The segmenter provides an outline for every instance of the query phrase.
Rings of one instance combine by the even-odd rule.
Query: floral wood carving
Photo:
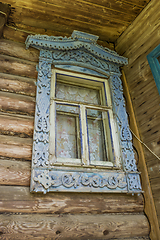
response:
[[[52,37],[40,35],[30,36],[27,37],[26,44],[27,48],[30,46],[34,47],[40,50],[40,57],[38,70],[37,89],[36,102],[35,121],[32,160],[32,168],[31,191],[39,192],[60,191],[95,192],[125,192],[138,193],[142,191],[141,188],[140,180],[135,161],[132,143],[132,136],[129,128],[123,95],[123,91],[120,76],[121,75],[119,67],[127,63],[127,59],[120,56],[115,52],[97,45],[96,40],[97,42],[98,37],[93,35],[74,31],[71,38],[61,37]],[[80,170],[66,170],[62,167],[61,169],[55,166],[51,166],[49,159],[49,138],[50,124],[49,120],[50,112],[50,92],[51,70],[52,65],[53,66],[64,68],[72,66],[70,67],[76,66],[80,67],[79,71],[83,73],[87,69],[92,74],[94,69],[94,75],[111,77],[110,78],[111,93],[113,102],[113,110],[116,116],[120,139],[120,143],[122,155],[123,168],[119,171],[114,170],[101,172],[94,169],[90,169],[89,172],[83,168]]]

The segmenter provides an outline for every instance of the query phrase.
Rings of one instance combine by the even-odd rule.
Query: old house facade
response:
[[[55,1],[49,0],[19,1],[5,0],[0,3],[0,17],[1,21],[0,30],[0,133],[0,232],[0,239],[137,239],[159,239],[159,226],[160,222],[159,207],[160,202],[159,183],[159,165],[159,93],[146,56],[160,44],[159,32],[160,2],[155,0],[147,1],[136,0],[124,1],[109,0],[103,1]],[[114,161],[114,156],[119,156],[124,150],[121,143],[124,139],[119,138],[119,132],[127,123],[124,117],[126,113],[122,108],[120,115],[111,90],[112,83],[118,84],[122,79],[124,98],[120,87],[116,88],[121,94],[118,100],[125,99],[125,104],[129,121],[129,130],[126,134],[132,132],[132,137],[127,140],[133,147],[135,161],[141,174],[141,180],[142,188],[133,182],[136,187],[130,191],[124,183],[126,178],[126,185],[129,174],[139,174],[136,169],[126,170],[126,161],[124,157],[122,162],[118,160]],[[75,131],[68,129],[69,137],[75,135],[69,150],[68,146],[65,153],[59,142],[60,130],[55,137],[53,133],[67,122],[73,123],[75,118]],[[102,139],[96,137],[96,141],[100,143],[96,154],[92,148],[91,137],[95,139],[93,128],[99,119],[106,122]],[[54,144],[46,150],[47,140],[41,140],[48,132],[47,121],[48,107],[44,114],[46,101],[51,111],[50,122],[50,139]],[[70,185],[73,180],[70,176],[72,172],[87,176],[81,176],[81,182],[83,186],[75,185],[76,179],[74,174],[74,186]],[[93,179],[92,175],[107,179],[108,187],[97,187],[97,178]],[[51,79],[51,95],[48,95],[46,81],[39,85],[42,77],[44,81]],[[58,178],[53,175],[63,173],[62,183],[58,182],[56,191],[53,186]],[[82,52],[74,52],[74,58],[64,58],[64,52],[77,50]],[[43,166],[44,158],[50,154],[51,167]],[[57,106],[57,111],[59,118],[55,126],[55,109],[51,106],[53,101]],[[108,161],[95,163],[100,155],[100,159],[107,157]],[[42,61],[49,63],[51,67],[47,74],[48,65],[40,65]],[[38,128],[43,130],[43,136],[37,136]],[[115,180],[120,174],[125,174],[123,180]],[[73,30],[72,45],[67,45]],[[56,53],[61,50],[63,57],[58,59]],[[97,94],[97,89],[101,89],[99,97],[92,98]],[[81,92],[82,99],[77,97],[75,92]],[[89,59],[87,54],[91,54],[94,65]],[[61,96],[62,90],[67,93],[63,99]],[[44,176],[36,174],[43,169]],[[63,115],[70,117],[65,122]],[[56,96],[52,91],[56,85]],[[39,100],[40,93],[46,95]],[[89,100],[82,101],[87,94]],[[115,181],[120,185],[114,189]],[[91,176],[94,182],[88,182]],[[70,153],[72,160],[67,160]],[[108,105],[104,104],[106,96]],[[113,124],[116,115],[118,120]],[[109,148],[101,148],[106,144]],[[81,84],[75,79],[80,78]],[[76,59],[88,58],[82,61]],[[38,167],[34,165],[41,161]],[[37,138],[38,140],[38,155],[37,152]],[[38,105],[43,106],[40,111]],[[118,175],[112,177],[113,172]],[[96,127],[100,133],[100,127]],[[108,80],[114,78],[113,82]],[[67,95],[70,91],[72,95]],[[86,126],[86,116],[88,121]]]

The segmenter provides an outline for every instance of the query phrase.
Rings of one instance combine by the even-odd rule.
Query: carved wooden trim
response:
[[[115,52],[97,45],[96,43],[97,37],[93,35],[74,31],[71,38],[54,37],[42,36],[43,35],[28,36],[26,43],[27,47],[31,46],[40,50],[40,56],[38,73],[36,103],[35,120],[34,137],[32,159],[32,168],[31,191],[46,193],[50,191],[105,192],[125,192],[138,193],[142,191],[141,188],[140,180],[135,161],[132,143],[132,136],[129,128],[123,95],[123,91],[120,76],[121,75],[119,67],[127,63],[127,59],[120,56]],[[117,171],[113,169],[112,171],[90,168],[84,168],[60,167],[53,165],[49,162],[49,137],[50,125],[49,120],[50,112],[50,92],[51,70],[51,65],[74,69],[75,66],[79,68],[79,72],[85,72],[86,69],[93,74],[101,76],[102,75],[110,78],[110,83],[114,114],[117,122],[120,138],[120,144],[122,156],[123,169]]]

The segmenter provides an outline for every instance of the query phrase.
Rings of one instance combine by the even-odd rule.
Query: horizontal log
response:
[[[34,32],[34,30],[31,26],[30,29],[31,30],[27,32],[27,31],[20,29],[15,28],[11,26],[4,26],[3,33],[3,37],[6,39],[19,42],[22,43],[24,43],[26,39],[29,34],[35,34],[37,31]],[[49,31],[45,32],[46,30],[41,31],[41,29],[38,29],[38,33],[41,34],[55,36],[65,36],[69,37],[71,34],[71,32],[69,33],[54,31]],[[114,43],[110,42],[103,41],[101,40],[97,40],[98,44],[104,46],[104,47],[108,47],[109,49],[114,50]],[[30,31],[32,30],[33,32]]]
[[[34,97],[19,95],[21,94],[10,93],[4,92],[0,92],[0,110],[3,112],[8,112],[24,114],[29,115],[34,115],[35,111],[35,99]]]
[[[4,26],[3,31],[3,37],[6,39],[19,42],[21,43],[25,43],[25,41],[28,35],[33,33],[29,32],[31,33],[28,32],[28,33],[22,30],[19,30],[11,26]]]
[[[1,215],[1,226],[0,224],[1,237],[5,238],[10,237],[10,239],[21,239],[29,239],[27,238],[33,239],[36,237],[58,239],[77,239],[103,239],[135,237],[147,236],[149,232],[149,227],[147,219],[144,215],[108,215],[104,214],[92,215],[94,214],[88,215],[51,215],[38,214],[34,215]]]
[[[3,31],[4,26],[6,23],[7,22],[10,11],[10,5],[0,2],[0,38],[1,38]]]
[[[16,42],[7,40],[5,39],[0,39],[0,54],[2,54],[6,55],[23,59],[35,62],[38,62],[39,60],[39,51],[37,50],[38,49],[30,48],[26,50],[26,45],[21,43]]]
[[[31,174],[31,162],[27,161],[8,160],[0,159],[0,183],[1,185],[22,186],[29,186]],[[6,187],[6,191],[11,190],[10,188]],[[10,196],[10,200],[12,200],[12,196]],[[12,191],[13,196],[14,194],[14,192]]]
[[[0,72],[5,73],[7,73],[20,76],[32,78],[37,78],[36,63],[26,60],[24,60],[17,58],[4,55],[1,54],[0,57]]]
[[[32,137],[33,135],[34,122],[34,118],[32,117],[26,116],[22,116],[14,114],[0,114],[0,134],[5,135],[17,135],[21,137]]]
[[[87,213],[94,213],[98,214],[107,213],[143,213],[143,199],[142,195],[138,196],[138,195],[133,196],[130,194],[116,194],[106,193],[102,194],[96,193],[50,193],[45,195],[38,193],[33,193],[35,194],[29,192],[29,187],[20,185],[28,185],[30,178],[30,167],[29,163],[25,163],[23,167],[22,164],[23,162],[18,161],[4,160],[0,160],[0,173],[2,173],[0,183],[5,184],[5,182],[11,186],[2,185],[0,188],[1,195],[0,196],[0,212],[25,213],[49,213],[64,214],[68,213],[72,214]],[[10,185],[12,180],[13,184]],[[5,162],[3,167],[3,161]],[[21,165],[23,169],[20,169]],[[13,186],[14,185],[18,185],[20,186]],[[4,171],[4,174],[1,172]],[[24,168],[27,167],[27,169]]]
[[[5,91],[22,94],[30,96],[35,96],[36,94],[36,81],[35,79],[31,79],[29,78],[12,75],[10,74],[0,73],[0,90]]]
[[[32,152],[32,139],[30,138],[23,138],[12,136],[10,136],[0,135],[0,156],[3,157],[15,158],[20,159],[31,160]]]

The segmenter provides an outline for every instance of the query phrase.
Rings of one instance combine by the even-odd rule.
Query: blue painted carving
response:
[[[127,185],[126,176],[124,172],[114,172],[112,171],[99,174],[95,173],[90,173],[78,171],[75,172],[71,171],[63,171],[59,170],[59,171],[40,170],[36,170],[35,169],[33,179],[34,177],[34,187],[38,193],[39,192],[43,191],[45,193],[48,191],[56,190],[61,191],[76,191],[74,190],[89,192],[100,192],[98,191],[105,192],[113,191],[115,192],[122,191],[127,192]]]
[[[27,48],[30,46],[34,47],[40,50],[40,57],[38,71],[37,88],[36,103],[35,120],[34,137],[32,159],[32,168],[31,191],[41,192],[56,191],[73,191],[96,192],[107,192],[111,191],[118,192],[141,192],[140,180],[135,161],[132,143],[132,136],[129,128],[123,95],[122,83],[121,83],[119,67],[127,63],[127,59],[118,55],[116,52],[100,46],[96,42],[98,37],[90,34],[74,31],[71,37],[52,37],[40,35],[30,36],[27,37],[26,44]],[[50,91],[51,69],[51,65],[59,66],[77,71],[90,73],[97,75],[110,77],[110,82],[114,113],[116,117],[120,138],[120,143],[122,155],[123,171],[114,171],[116,170],[99,172],[93,170],[88,172],[84,168],[79,171],[70,171],[56,168],[56,166],[50,166],[49,161],[49,137],[50,125],[49,121],[50,101]]]
[[[119,76],[114,75],[110,77],[111,86],[112,90],[112,97],[113,101],[114,111],[116,115],[118,126],[120,137],[121,144],[123,156],[123,160],[124,170],[132,172],[137,171],[136,161],[135,161],[132,143],[132,136],[129,128],[127,115],[125,107],[125,104],[123,96],[123,90],[121,80],[119,77]]]
[[[41,60],[39,62],[39,67],[37,83],[36,105],[35,116],[35,121],[33,149],[32,160],[32,165],[37,167],[41,166],[46,167],[44,166],[48,166],[49,162],[48,160],[49,158],[49,133],[50,127],[49,118],[50,98],[50,88],[51,68],[51,61],[50,63],[46,57],[45,61]]]
[[[80,50],[84,49],[88,52],[92,54],[97,59],[102,59],[111,62],[116,63],[120,66],[121,65],[126,65],[128,62],[127,58],[118,55],[116,52],[104,47],[98,45],[95,40],[93,41],[91,35],[94,39],[94,35],[89,34],[85,34],[85,38],[83,37],[84,35],[77,31],[73,31],[72,37],[67,38],[67,37],[51,37],[43,35],[29,35],[26,40],[26,49],[30,46],[34,47],[37,49],[42,50],[56,51],[54,50],[65,51],[74,50]]]

